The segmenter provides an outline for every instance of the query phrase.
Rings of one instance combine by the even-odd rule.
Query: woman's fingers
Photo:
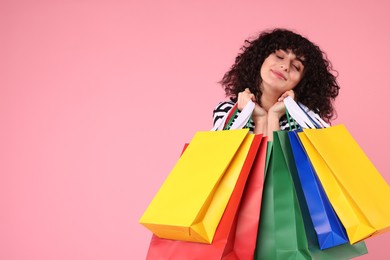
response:
[[[238,109],[241,110],[246,106],[249,101],[249,100],[253,100],[251,101],[256,102],[256,100],[255,95],[250,92],[249,88],[246,88],[244,91],[239,93],[238,96]]]
[[[295,95],[293,90],[290,90],[285,92],[279,97],[278,101],[282,101],[288,96],[289,96],[294,99]]]

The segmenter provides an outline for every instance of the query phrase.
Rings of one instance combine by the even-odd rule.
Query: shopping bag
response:
[[[390,188],[388,185],[369,160],[347,130],[344,125],[339,125],[328,128],[303,130],[305,132],[299,135],[303,144],[331,202],[344,226],[347,232],[350,242],[354,243],[361,240],[390,230]]]
[[[257,172],[252,172],[252,164],[259,163],[257,156],[263,157],[262,152],[258,147],[264,142],[261,135],[254,135],[254,138],[243,167],[232,194],[218,226],[216,230],[213,242],[210,244],[200,243],[160,238],[153,234],[147,255],[147,260],[154,260],[159,259],[163,260],[200,259],[222,259],[224,254],[230,254],[232,250],[232,246],[229,248],[229,240],[231,240],[230,244],[234,244],[234,225],[237,220],[237,213],[244,190],[244,187],[254,185],[251,183],[247,183],[248,176],[250,173],[251,179],[256,178],[255,175],[261,175]]]
[[[353,245],[346,243],[333,247],[325,249],[324,250],[320,248],[317,235],[313,225],[313,222],[309,210],[298,174],[298,170],[297,170],[290,140],[288,136],[292,133],[278,132],[279,138],[282,148],[285,157],[291,174],[299,204],[305,228],[306,236],[310,253],[312,259],[327,259],[331,260],[336,259],[349,259],[363,255],[367,253],[367,249],[365,244],[363,241]]]
[[[248,259],[252,260],[253,259],[256,242],[257,233],[264,180],[264,173],[268,148],[267,138],[264,136],[258,153],[252,166],[251,173],[248,180],[239,210],[226,246],[222,259],[225,260],[232,260],[239,259],[243,260]],[[238,108],[236,103],[225,119],[224,129],[229,129],[232,127],[242,127],[249,128],[249,124],[251,119],[251,113],[254,109],[255,105],[251,100],[244,108],[236,118]]]
[[[274,132],[273,137],[272,150],[270,154],[269,163],[265,180],[259,228],[255,255],[255,259],[311,259],[306,237],[305,232],[304,225],[293,183],[281,146],[278,135],[278,132]]]
[[[265,165],[267,150],[267,138],[264,136],[249,175],[247,182],[237,215],[236,222],[233,226],[233,229],[231,233],[233,236],[229,240],[222,259],[225,260],[253,260],[256,244],[257,232],[259,223],[261,203],[263,190]],[[212,258],[203,258],[207,260]]]
[[[211,244],[218,225],[234,188],[254,138],[254,134],[248,134],[249,129],[239,129],[247,123],[255,106],[253,102],[248,103],[231,127],[236,130],[222,131],[209,131],[197,132],[184,152],[172,170],[140,219],[140,223],[149,229],[156,235],[161,238],[206,243]],[[215,130],[220,130],[220,126],[216,126]]]
[[[265,181],[260,220],[255,259],[327,259],[331,260],[336,259],[350,259],[367,253],[367,249],[363,241],[353,245],[345,244],[323,250],[320,249],[317,238],[300,184],[288,136],[288,132],[284,131],[278,131],[274,133],[274,139]]]
[[[297,131],[290,131],[288,134],[292,152],[297,170],[299,183],[297,184],[301,186],[314,228],[317,235],[320,248],[325,249],[349,242],[346,232],[331,205],[325,193],[321,184],[318,179],[307,155],[297,135]]]
[[[346,230],[350,242],[354,243],[374,235],[377,235],[390,230],[390,187],[383,178],[344,125],[338,125],[319,129],[304,129],[303,133],[298,134],[303,145],[331,203]],[[293,112],[301,115],[305,113],[298,109]],[[291,97],[288,102],[294,103]]]
[[[249,135],[247,128],[242,130],[214,131],[197,132],[153,199],[139,221],[159,237],[164,238],[196,242],[211,243],[214,236],[215,231],[225,209],[247,155],[253,139],[253,135]]]
[[[389,230],[389,221],[390,208],[385,204],[389,197],[390,192],[390,188],[379,173],[347,130],[344,125],[338,125],[333,127],[325,126],[328,128],[320,129],[309,129],[299,136],[319,177],[328,196],[347,232],[350,242],[355,242],[370,236],[380,234]],[[296,112],[300,117],[302,114],[302,109],[298,108]],[[292,99],[286,103],[296,104]]]

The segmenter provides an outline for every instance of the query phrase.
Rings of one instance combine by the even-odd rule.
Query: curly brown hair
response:
[[[335,113],[333,102],[338,95],[340,88],[336,80],[337,73],[333,68],[325,53],[316,45],[304,37],[289,30],[279,28],[269,31],[263,31],[255,40],[246,40],[232,67],[225,74],[220,82],[224,89],[227,96],[231,97],[233,101],[237,100],[238,93],[242,92],[248,87],[259,102],[262,94],[259,86],[262,81],[260,73],[260,68],[264,61],[269,55],[277,50],[290,50],[298,57],[303,57],[304,73],[303,77],[294,89],[296,100],[305,105],[312,110],[316,111],[328,122],[334,117]]]

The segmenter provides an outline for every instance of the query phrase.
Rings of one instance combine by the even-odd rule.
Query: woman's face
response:
[[[261,87],[263,93],[272,93],[279,96],[286,92],[286,91],[294,89],[297,84],[299,83],[303,76],[304,69],[303,62],[303,58],[298,58],[292,51],[276,50],[275,52],[270,54],[264,61],[261,67],[260,71],[260,75],[262,79],[262,83]]]

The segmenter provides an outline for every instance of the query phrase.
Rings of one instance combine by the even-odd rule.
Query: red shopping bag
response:
[[[263,137],[258,153],[252,166],[251,172],[248,178],[247,182],[238,212],[234,226],[235,229],[231,232],[234,236],[229,239],[229,242],[234,241],[226,247],[222,260],[233,260],[237,259],[244,260],[252,260],[254,257],[260,214],[262,196],[264,181],[264,176],[267,147],[267,138]]]
[[[256,135],[254,139],[235,187],[217,229],[212,243],[210,244],[182,241],[159,238],[154,235],[151,240],[146,260],[162,260],[166,259],[173,260],[209,259],[207,260],[218,259],[226,259],[222,257],[226,255],[227,259],[237,259],[231,251],[235,249],[236,244],[235,239],[241,240],[241,244],[248,233],[245,229],[245,224],[241,227],[235,228],[235,223],[239,223],[248,217],[239,217],[238,212],[240,202],[243,196],[248,197],[250,195],[243,195],[246,182],[248,186],[246,189],[253,190],[248,188],[252,183],[247,183],[249,173],[251,172],[250,180],[255,179],[259,180],[259,177],[253,177],[255,174],[263,176],[263,172],[260,164],[265,162],[260,158],[265,156],[264,147],[267,142],[261,135]],[[251,221],[256,227],[250,227],[252,232],[257,232],[258,218],[257,222]],[[260,209],[260,201],[256,206],[259,215]],[[242,235],[237,235],[237,230],[243,230]],[[256,243],[256,235],[253,239],[253,244]],[[261,169],[255,172],[251,169]],[[249,247],[253,247],[252,252],[253,255],[254,245]],[[257,182],[252,185],[258,185]],[[256,165],[253,165],[255,161]]]

